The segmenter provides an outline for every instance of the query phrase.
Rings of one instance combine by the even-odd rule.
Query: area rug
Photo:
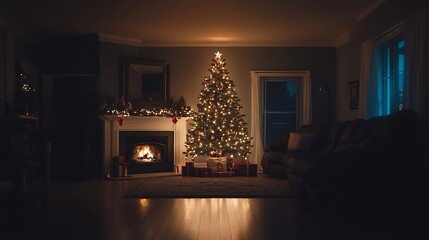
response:
[[[166,177],[154,177],[144,179],[138,186],[127,193],[125,197],[150,198],[247,198],[270,197],[291,197],[295,195],[290,188],[287,179],[263,177],[193,177],[172,176]]]

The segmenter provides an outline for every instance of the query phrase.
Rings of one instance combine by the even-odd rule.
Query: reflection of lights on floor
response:
[[[169,226],[174,226],[178,229],[179,233],[188,236],[197,236],[200,234],[217,238],[224,237],[241,238],[243,233],[247,233],[247,231],[254,231],[249,227],[254,217],[250,205],[251,200],[244,198],[184,198],[182,199],[176,199],[176,204],[171,204],[167,212],[172,216],[177,216],[167,221]],[[139,198],[139,205],[142,214],[145,215],[149,213],[150,209],[157,208],[158,204],[164,204],[165,199],[147,198]],[[186,232],[180,233],[181,229]],[[155,217],[157,214],[149,215]]]
[[[149,207],[150,201],[149,199],[143,198],[141,199],[140,200],[140,207],[144,209],[148,207]]]

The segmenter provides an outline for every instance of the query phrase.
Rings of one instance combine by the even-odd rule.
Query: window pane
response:
[[[397,42],[397,70],[396,68],[397,74],[396,95],[397,101],[396,110],[400,110],[404,108],[405,101],[404,103],[405,98],[404,93],[405,95],[405,66],[406,62],[405,55],[405,40],[401,39]]]
[[[400,35],[377,47],[376,54],[377,59],[376,64],[377,79],[375,88],[376,98],[377,101],[371,104],[374,104],[373,108],[376,109],[376,116],[389,114],[393,112],[404,108],[406,99],[406,88],[407,84],[406,73],[406,52],[405,54],[406,43],[402,35]]]
[[[388,45],[384,50],[384,54],[383,65],[384,72],[383,91],[383,101],[384,99],[383,106],[383,112],[382,110],[383,115],[386,114],[390,113],[390,97],[391,95],[390,90],[391,76],[390,74],[391,70],[391,66],[390,53],[391,49]]]
[[[281,141],[284,136],[290,132],[296,130],[296,115],[295,113],[289,114],[291,113],[267,113],[265,121],[266,125],[265,140],[265,144],[275,143]]]
[[[267,81],[266,84],[266,112],[277,112],[282,111],[280,112],[291,111],[296,111],[296,82],[290,82],[282,81],[284,82],[276,81]]]
[[[391,69],[391,61],[390,54],[391,48],[389,43],[383,45],[378,48],[379,60],[377,68],[378,70],[377,93],[377,104],[376,102],[377,115],[387,115],[390,111],[390,99],[391,93],[390,95]]]
[[[283,137],[291,131],[295,131],[297,127],[297,99],[298,83],[299,77],[263,77],[261,80],[263,101],[261,106],[263,106],[262,115],[262,129],[263,143],[264,145],[281,141]]]

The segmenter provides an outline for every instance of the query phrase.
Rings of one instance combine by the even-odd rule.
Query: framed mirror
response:
[[[122,62],[122,68],[123,78],[120,89],[122,96],[124,96],[126,100],[141,106],[161,106],[169,101],[170,96],[169,87],[169,64],[165,62],[151,61],[125,58]]]

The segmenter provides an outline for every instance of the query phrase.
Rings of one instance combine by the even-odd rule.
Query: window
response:
[[[406,68],[407,70],[406,61],[406,42],[403,33],[401,33],[387,39],[385,39],[376,43],[375,54],[375,83],[373,91],[375,94],[376,101],[373,101],[374,113],[375,116],[380,116],[389,114],[407,107],[407,85]]]
[[[261,115],[262,144],[264,145],[279,142],[285,134],[296,130],[298,126],[298,89],[299,77],[261,77],[261,108],[262,106]]]
[[[283,133],[302,125],[312,123],[311,88],[311,80],[309,71],[265,71],[251,71],[252,86],[251,89],[251,135],[253,138],[253,143],[254,147],[250,156],[250,161],[254,163],[259,163],[264,153],[263,147],[263,143],[267,143],[272,141]],[[268,132],[263,129],[268,126]]]
[[[402,109],[410,109],[420,112],[424,105],[421,87],[424,81],[424,51],[426,41],[424,31],[424,25],[419,20],[422,16],[419,14],[411,19],[399,23],[379,36],[365,40],[361,45],[361,63],[359,97],[359,108],[358,113],[361,118],[368,118],[385,115],[395,112]]]

